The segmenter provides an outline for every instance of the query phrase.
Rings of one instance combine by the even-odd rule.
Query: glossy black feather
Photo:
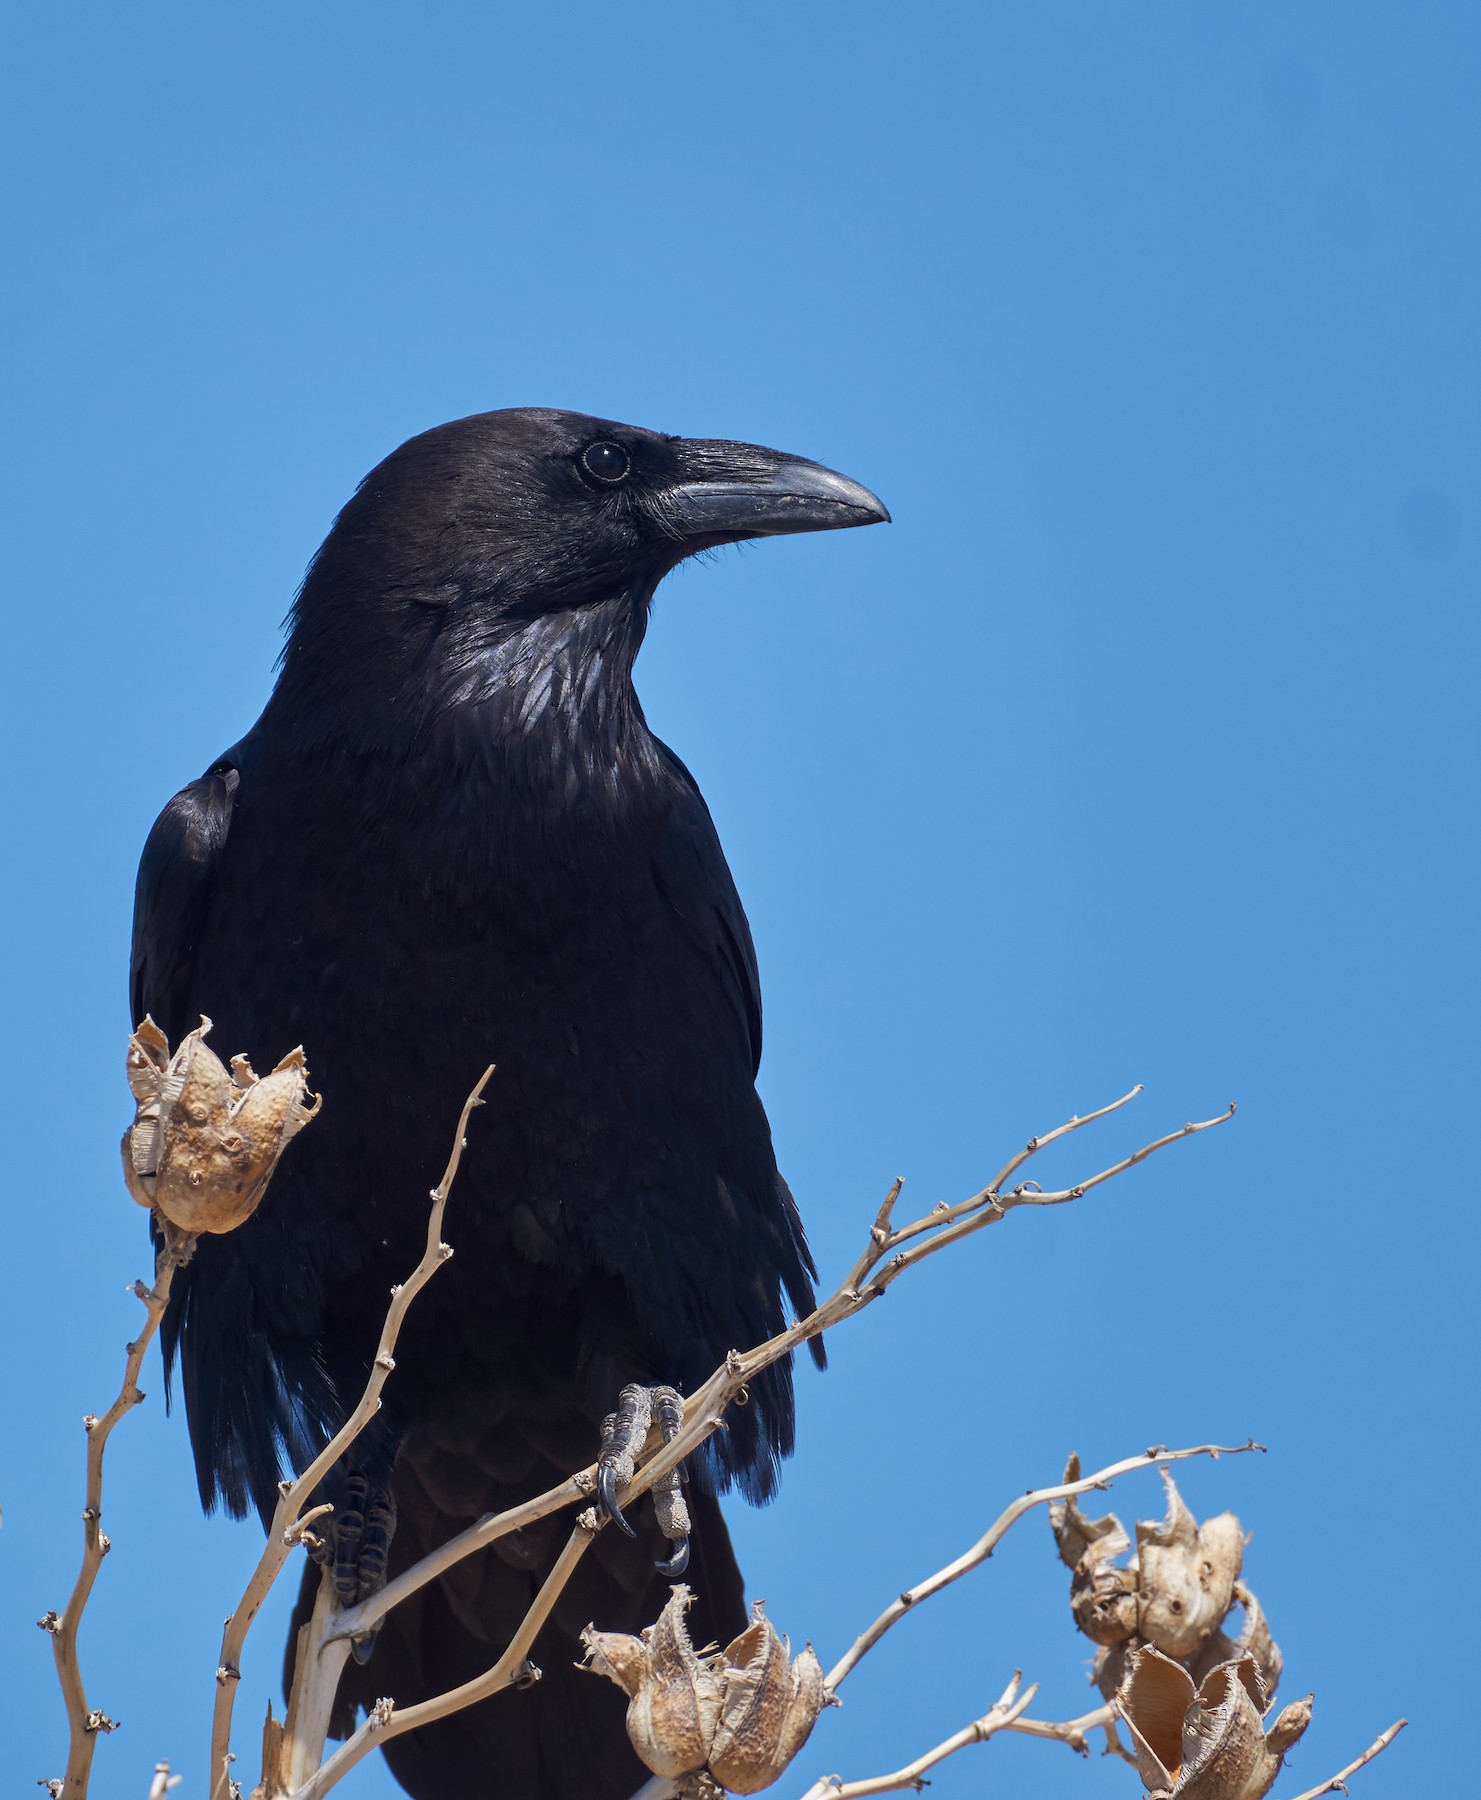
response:
[[[403,1515],[393,1563],[592,1459],[598,1420],[626,1380],[697,1384],[727,1350],[763,1339],[812,1302],[812,1265],[755,1088],[762,1015],[752,939],[707,808],[685,766],[649,733],[629,678],[657,580],[689,550],[750,533],[725,529],[737,484],[791,486],[817,511],[853,484],[754,447],[688,443],[563,413],[515,412],[468,419],[413,440],[370,475],[335,525],[300,591],[278,686],[254,730],[160,815],[139,869],[131,999],[176,1039],[209,1013],[217,1049],[267,1063],[303,1042],[323,1116],[293,1144],[256,1216],[232,1236],[204,1240],[176,1285],[164,1347],[179,1364],[203,1500],[269,1514],[282,1468],[311,1456],[364,1382],[390,1286],[413,1266],[459,1104],[486,1062],[497,1065],[446,1220],[457,1255],[413,1311],[366,1463],[392,1475]],[[551,1740],[554,1685],[539,1702],[507,1695],[476,1722],[402,1746],[398,1770],[418,1794],[613,1794],[633,1787],[613,1695],[559,1676],[582,1722]],[[551,1550],[541,1537],[441,1584],[387,1633],[350,1697],[411,1699],[467,1678],[497,1653]],[[760,1379],[697,1475],[713,1629],[738,1628],[742,1589],[709,1485],[767,1498],[793,1439],[791,1369],[784,1363]],[[569,1664],[580,1624],[636,1629],[663,1603],[649,1541],[634,1547],[608,1532],[545,1647]],[[631,459],[633,477],[617,492],[587,480],[578,457],[592,438],[616,438]]]

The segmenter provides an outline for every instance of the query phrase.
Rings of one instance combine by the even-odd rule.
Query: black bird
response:
[[[321,1120],[292,1145],[258,1213],[233,1235],[205,1239],[177,1280],[163,1335],[167,1364],[178,1361],[203,1503],[270,1517],[283,1462],[304,1467],[362,1389],[391,1286],[413,1266],[458,1105],[485,1063],[498,1065],[448,1215],[457,1256],[412,1311],[374,1437],[356,1450],[356,1476],[394,1501],[393,1573],[477,1517],[543,1490],[593,1459],[598,1423],[626,1381],[698,1384],[728,1349],[760,1341],[813,1303],[813,1266],[756,1091],[762,1015],[752,938],[707,808],[687,768],[648,729],[630,678],[658,581],[687,555],[742,539],[887,521],[875,495],[815,463],[743,443],[676,438],[572,413],[524,408],[472,416],[414,437],[369,474],[336,520],[298,592],[276,687],[255,727],[165,807],[145,846],[137,886],[131,1002],[176,1040],[209,1013],[219,1048],[269,1059],[302,1041],[325,1104]],[[389,1745],[391,1767],[413,1795],[575,1800],[627,1796],[645,1776],[625,1743],[620,1692],[572,1667],[582,1626],[633,1630],[654,1619],[667,1593],[653,1560],[665,1547],[643,1506],[639,1542],[604,1531],[533,1650],[545,1679]],[[470,1678],[497,1658],[569,1525],[552,1520],[462,1564],[388,1619],[365,1670],[350,1669],[344,1699],[414,1701]],[[778,1366],[759,1382],[691,1479],[698,1641],[740,1629],[743,1589],[714,1494],[733,1484],[765,1501],[794,1439],[791,1368]]]

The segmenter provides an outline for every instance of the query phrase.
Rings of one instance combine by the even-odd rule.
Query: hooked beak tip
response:
[[[891,522],[891,514],[876,494],[846,476],[813,462],[747,446],[725,446],[738,455],[731,469],[721,465],[670,490],[665,509],[686,539],[721,541],[847,528]]]

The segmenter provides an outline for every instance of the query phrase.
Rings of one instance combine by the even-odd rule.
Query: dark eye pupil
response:
[[[617,444],[605,440],[588,446],[583,453],[582,460],[587,471],[597,479],[606,482],[617,482],[623,479],[629,469],[629,460],[626,452]]]

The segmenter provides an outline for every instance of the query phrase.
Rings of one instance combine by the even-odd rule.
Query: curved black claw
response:
[[[597,1496],[600,1511],[630,1538],[635,1538],[637,1534],[634,1528],[625,1517],[618,1502],[617,1493],[618,1484],[616,1472],[609,1466],[599,1465],[597,1472]]]
[[[669,1579],[677,1579],[683,1575],[687,1569],[690,1557],[690,1538],[686,1535],[671,1542],[672,1555],[667,1559],[660,1559],[655,1562],[655,1570]]]

